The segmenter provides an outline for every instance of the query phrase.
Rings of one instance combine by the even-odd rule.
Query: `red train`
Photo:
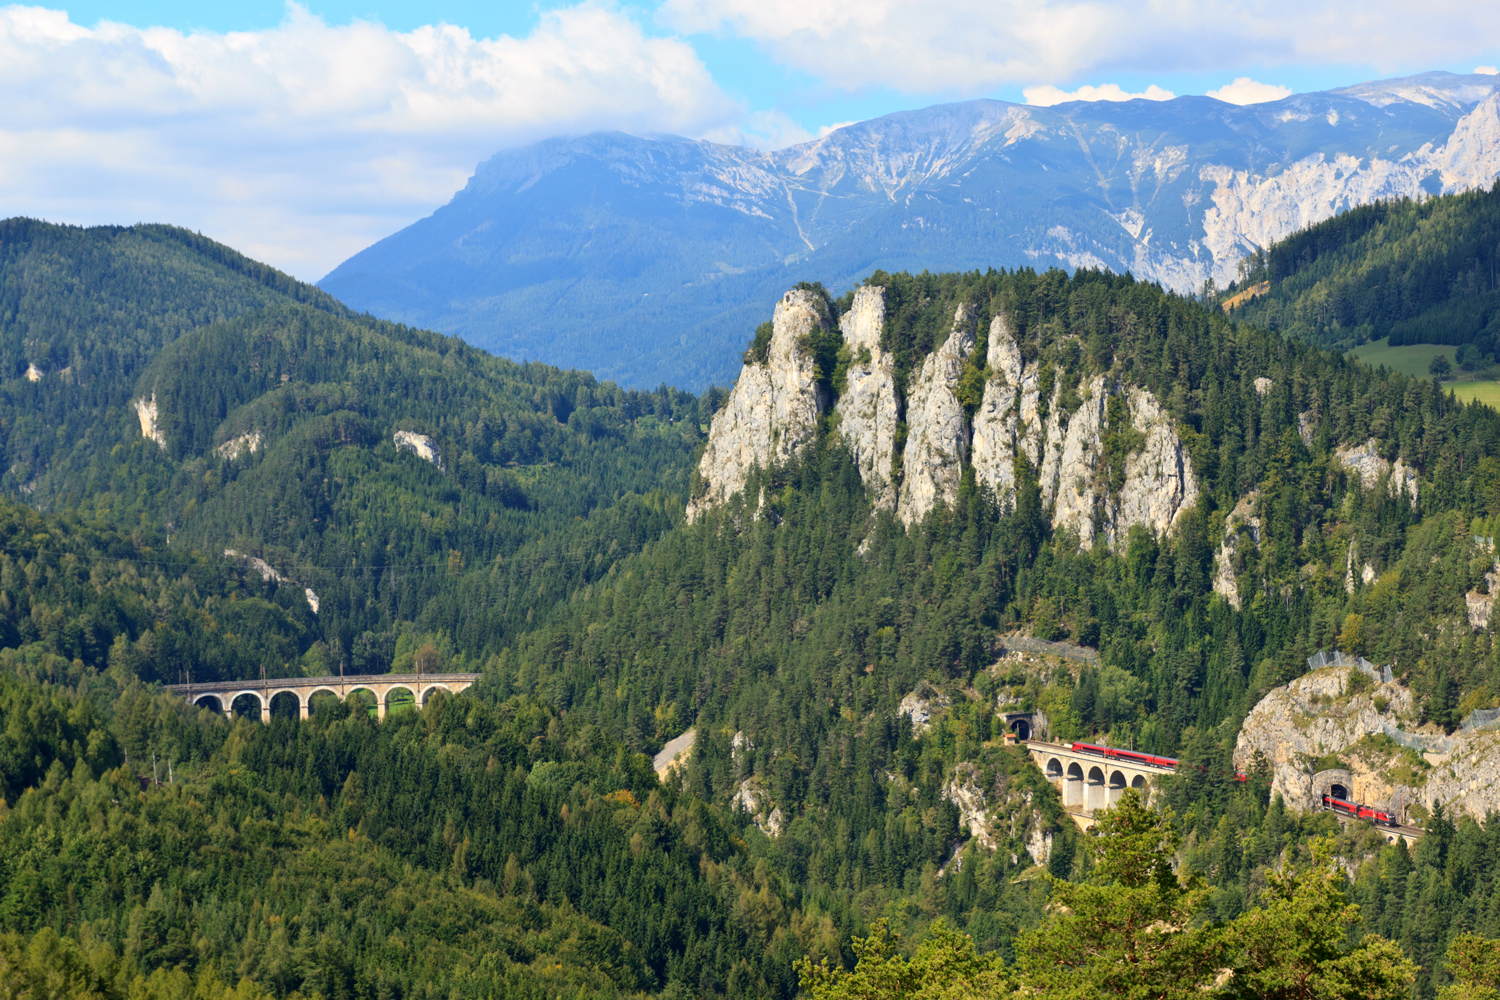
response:
[[[1178,763],[1177,759],[1155,756],[1143,753],[1076,742],[1071,745],[1072,750],[1100,755],[1110,759],[1116,759],[1132,763],[1174,770]]]
[[[1390,813],[1328,795],[1323,795],[1322,800],[1325,808],[1355,818],[1368,819],[1377,824],[1391,826],[1400,826],[1399,822]]]
[[[1125,762],[1171,770],[1175,770],[1178,764],[1178,759],[1156,756],[1144,753],[1077,742],[1070,745],[1076,751],[1101,755],[1108,759],[1120,760]],[[1243,782],[1247,780],[1247,774],[1236,772],[1235,777],[1237,781]]]

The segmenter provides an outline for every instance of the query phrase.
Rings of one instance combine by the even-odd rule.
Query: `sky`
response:
[[[536,3],[470,0],[307,0],[306,4],[263,0],[208,4],[169,0],[89,0],[64,6],[0,5],[0,218],[21,215],[80,225],[167,222],[192,228],[305,280],[316,280],[354,253],[444,205],[492,153],[555,135],[614,129],[640,134],[667,133],[772,149],[816,138],[845,123],[948,101],[985,97],[1030,104],[1202,95],[1242,104],[1428,70],[1493,73],[1500,64],[1500,4],[1461,0],[1133,0],[592,0]]]

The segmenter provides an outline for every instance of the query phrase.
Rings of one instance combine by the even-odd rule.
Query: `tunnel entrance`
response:
[[[1012,724],[1012,730],[1018,739],[1022,741],[1028,741],[1031,737],[1031,730],[1030,723],[1025,719],[1016,719]]]
[[[1335,783],[1330,786],[1329,793],[1333,798],[1350,801],[1350,797],[1346,787],[1339,783]]]

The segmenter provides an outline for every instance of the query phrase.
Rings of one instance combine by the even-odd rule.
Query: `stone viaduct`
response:
[[[1148,797],[1158,775],[1172,773],[1172,769],[1124,761],[1108,759],[1096,754],[1073,750],[1070,745],[1029,740],[1027,747],[1033,760],[1059,791],[1065,808],[1084,829],[1091,825],[1094,813],[1117,803],[1126,788],[1136,788]]]
[[[300,719],[309,718],[312,696],[323,691],[343,700],[350,694],[362,691],[374,696],[378,718],[384,718],[388,710],[390,695],[400,690],[411,694],[417,707],[423,706],[434,689],[457,693],[470,687],[480,675],[476,673],[451,673],[447,674],[373,675],[273,679],[260,682],[237,681],[168,685],[166,689],[184,697],[192,704],[207,708],[212,701],[214,710],[232,718],[234,704],[242,696],[254,697],[259,705],[261,721],[269,723],[272,703],[279,696],[286,695],[295,699]]]

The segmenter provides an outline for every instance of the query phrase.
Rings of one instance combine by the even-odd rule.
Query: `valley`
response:
[[[1359,209],[1274,243],[1241,278],[1267,290],[1224,311],[1237,288],[1186,295],[1103,268],[874,272],[839,295],[813,280],[784,283],[772,307],[740,326],[731,388],[633,390],[583,371],[496,357],[460,339],[373,317],[203,238],[168,226],[79,229],[17,219],[0,225],[0,487],[0,963],[17,980],[63,971],[98,997],[576,996],[833,997],[897,966],[942,992],[960,967],[990,994],[1073,995],[1056,974],[1064,934],[1090,990],[1113,983],[1122,937],[1096,937],[1073,915],[1119,905],[1167,925],[1182,961],[1145,969],[1200,992],[1258,995],[1266,969],[1294,966],[1325,978],[1355,962],[1373,995],[1443,996],[1488,974],[1446,965],[1499,939],[1500,836],[1492,793],[1500,670],[1491,612],[1500,576],[1500,413],[1396,367],[1442,343],[1477,373],[1494,360],[1492,289],[1465,248],[1488,241],[1500,188]],[[1176,762],[1140,787],[1075,789],[1016,743],[1018,722],[1047,744],[1121,748]],[[1421,832],[1397,839],[1320,807],[1335,787]],[[1320,935],[1316,954],[1287,954],[1280,929],[1301,918]],[[1368,307],[1374,289],[1440,286],[1445,292]],[[1337,649],[1376,673],[1318,658]]]

